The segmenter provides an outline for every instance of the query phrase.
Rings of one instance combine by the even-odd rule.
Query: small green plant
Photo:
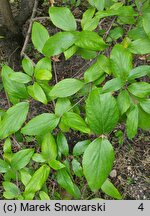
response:
[[[51,199],[51,193],[48,188],[46,182],[48,178],[55,181],[75,199],[81,199],[81,192],[80,187],[74,182],[74,175],[82,182],[86,180],[90,189],[94,192],[101,190],[108,195],[116,199],[121,199],[122,197],[117,189],[111,182],[109,177],[113,164],[115,156],[113,147],[109,140],[110,134],[120,123],[125,122],[127,136],[130,140],[136,136],[139,127],[147,131],[150,127],[150,83],[143,81],[139,81],[139,77],[150,76],[150,66],[144,65],[133,68],[133,54],[147,54],[150,50],[150,27],[148,23],[148,18],[150,14],[148,11],[149,6],[141,0],[142,8],[138,5],[138,1],[136,1],[137,12],[134,11],[133,6],[124,6],[122,2],[111,1],[88,1],[93,7],[88,8],[84,13],[81,22],[81,31],[77,31],[77,24],[73,15],[69,9],[65,7],[50,7],[49,12],[51,22],[57,27],[63,30],[50,37],[47,29],[38,22],[34,22],[32,30],[32,41],[35,48],[44,56],[34,65],[30,59],[24,58],[22,62],[23,72],[15,72],[8,66],[3,66],[1,75],[5,91],[10,101],[13,105],[6,111],[0,110],[0,140],[5,139],[3,150],[3,159],[0,159],[0,172],[4,174],[4,179],[3,186],[5,190],[3,196],[7,199]],[[66,60],[70,58],[74,55],[78,55],[85,59],[94,59],[93,63],[84,73],[82,79],[72,78],[66,78],[54,85],[50,84],[53,78],[52,73],[51,57],[64,53]],[[54,107],[53,111],[41,114],[29,120],[27,119],[31,98],[44,104],[52,103]],[[115,27],[106,38],[102,38],[95,30],[102,18],[110,17],[111,16],[115,17],[116,21]],[[69,146],[65,133],[71,129],[86,135],[87,139],[79,141],[73,148],[73,152],[69,152]],[[31,141],[38,144],[38,151],[34,148],[24,148],[16,153],[13,153],[12,148],[11,137],[18,139],[20,143]],[[124,36],[124,24],[135,26],[129,31],[128,35]],[[120,145],[123,141],[123,133],[119,130],[115,133],[119,140]],[[111,51],[109,56],[106,57],[105,52],[114,41],[116,42]],[[139,39],[135,32],[139,30],[144,37]],[[118,44],[116,39],[123,37],[122,43]],[[137,17],[141,10],[143,14],[138,19]],[[57,198],[62,196],[57,194]]]

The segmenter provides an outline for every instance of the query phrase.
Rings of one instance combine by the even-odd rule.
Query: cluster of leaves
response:
[[[91,7],[84,12],[81,22],[81,31],[77,31],[77,25],[76,20],[70,10],[65,7],[50,7],[49,12],[51,22],[57,27],[63,30],[50,37],[47,29],[38,22],[34,22],[32,30],[32,41],[35,47],[44,57],[34,65],[30,59],[25,58],[22,62],[22,67],[24,72],[15,72],[8,66],[3,66],[1,75],[5,91],[10,101],[14,105],[6,111],[0,109],[0,139],[5,139],[3,149],[3,159],[0,159],[0,172],[4,174],[4,179],[3,186],[5,190],[3,195],[7,199],[50,199],[50,193],[45,181],[49,179],[53,179],[75,199],[80,199],[81,195],[80,188],[74,183],[74,176],[83,180],[85,177],[90,188],[94,192],[100,189],[108,195],[116,199],[121,199],[121,195],[108,178],[112,168],[115,156],[113,147],[109,140],[109,135],[120,122],[125,122],[127,135],[129,139],[134,138],[139,127],[147,131],[150,127],[150,85],[146,82],[142,82],[138,79],[145,76],[150,76],[150,66],[144,65],[133,68],[133,54],[146,54],[150,52],[150,27],[149,22],[150,12],[150,4],[144,3],[146,1],[135,1],[137,11],[135,12],[133,8],[135,5],[126,6],[122,3],[111,0],[95,1],[89,0]],[[84,73],[83,78],[79,79],[73,78],[66,78],[54,85],[51,84],[52,76],[52,72],[51,57],[64,53],[66,60],[70,58],[74,55],[78,55],[85,59],[94,59],[93,63]],[[30,101],[30,97],[44,104],[51,103],[55,105],[52,113],[43,113],[33,118],[26,123]],[[97,27],[101,19],[112,15],[116,19],[115,28],[111,29],[106,41],[100,36],[102,32],[94,31]],[[70,129],[77,131],[90,137],[95,137],[95,140],[88,139],[79,141],[73,148],[73,152],[69,153],[69,147],[65,133],[70,131]],[[34,149],[26,148],[13,154],[12,148],[11,137],[16,139],[23,143],[29,140],[36,140],[38,147],[38,153]],[[123,24],[132,24],[133,28],[124,37]],[[112,45],[115,40],[115,44],[110,53],[109,57],[106,57],[105,52]],[[122,37],[122,42],[118,45],[117,40]],[[12,182],[17,181],[17,185]],[[82,106],[79,104],[82,100]]]

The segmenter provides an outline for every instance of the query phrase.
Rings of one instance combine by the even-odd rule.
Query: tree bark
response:
[[[8,31],[9,31],[14,35],[18,35],[19,33],[19,29],[17,24],[15,23],[13,15],[11,9],[10,5],[8,0],[0,0],[0,11],[2,22],[1,20],[2,24],[1,25],[6,27]]]

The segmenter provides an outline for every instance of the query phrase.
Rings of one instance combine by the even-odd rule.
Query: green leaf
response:
[[[34,69],[33,64],[29,58],[24,58],[22,61],[22,65],[23,69],[27,75],[28,74],[30,76],[34,75],[33,74]]]
[[[75,189],[75,185],[73,183],[71,178],[66,170],[67,169],[62,169],[57,171],[57,176],[56,176],[58,184],[63,188],[70,194],[76,198],[77,199],[80,197],[78,196],[77,195]]]
[[[39,191],[42,187],[43,185],[46,181],[49,175],[50,169],[50,167],[46,165],[41,166],[38,170],[35,171],[35,172],[28,183],[25,188],[24,196],[26,200],[29,199],[33,199],[35,192]]]
[[[95,8],[90,8],[86,10],[83,14],[82,20],[81,21],[81,25],[83,30],[93,31],[97,26],[99,22],[99,18],[95,17],[93,19],[93,17],[95,13]]]
[[[87,100],[86,107],[86,111],[87,121],[90,127],[93,132],[100,135],[101,134],[109,133],[116,125],[118,121],[119,117],[119,113],[116,101],[115,99],[110,93],[100,94],[99,89],[94,89],[90,94]]]
[[[99,65],[104,72],[110,75],[111,73],[111,66],[109,58],[107,58],[107,57],[103,55],[99,55],[98,58]]]
[[[131,84],[128,88],[129,92],[135,96],[141,98],[147,97],[150,93],[150,84],[145,82],[138,82]]]
[[[128,77],[130,70],[131,72],[132,66],[132,56],[130,52],[122,46],[118,44],[114,46],[111,52],[110,58],[111,60],[112,67],[112,71],[115,77],[117,77],[123,80],[126,80],[127,76]]]
[[[48,163],[51,168],[55,170],[59,170],[65,168],[65,165],[60,162],[60,161],[53,159],[54,160],[50,160],[49,163]]]
[[[55,114],[61,117],[61,116],[71,108],[71,103],[69,99],[67,98],[58,98],[57,102],[56,103],[55,110]]]
[[[54,7],[50,7],[49,12],[50,18],[53,24],[57,27],[65,31],[75,31],[77,27],[77,25],[75,19],[70,10],[66,7],[56,7],[52,6]]]
[[[34,82],[34,84],[27,87],[29,95],[36,100],[42,102],[43,104],[47,104],[47,99],[45,94],[43,90],[37,82]]]
[[[142,101],[141,100],[140,105],[145,112],[149,114],[150,114],[150,99],[146,99]]]
[[[32,160],[38,163],[42,163],[46,162],[46,161],[45,157],[41,154],[37,153],[35,153],[32,158]]]
[[[1,159],[0,160],[0,173],[6,173],[10,168],[9,164],[5,161]]]
[[[101,188],[101,187],[106,180],[112,168],[113,163],[114,159],[114,152],[113,148],[111,144],[107,139],[98,138],[92,142],[87,148],[84,153],[83,158],[83,163],[82,161],[83,167],[83,171],[88,183],[88,184],[92,191],[95,191]]]
[[[88,146],[91,142],[90,140],[83,140],[85,141],[81,141],[77,143],[76,144],[73,149],[73,155],[75,156],[79,156],[84,153],[84,152]]]
[[[73,159],[72,162],[72,167],[73,171],[76,176],[81,177],[83,176],[83,170],[79,162],[75,159]]]
[[[71,78],[66,78],[68,79],[65,79],[56,84],[53,88],[50,93],[50,97],[56,98],[58,97],[62,98],[64,97],[68,97],[74,94],[80,90],[84,85],[84,83],[79,80]]]
[[[50,200],[50,198],[46,192],[42,191],[40,191],[39,194],[40,200]]]
[[[30,135],[37,135],[44,134],[51,131],[58,125],[59,119],[55,114],[44,113],[42,114],[37,116],[29,121],[26,125],[21,131],[23,134]]]
[[[97,51],[104,50],[107,46],[103,40],[96,32],[87,31],[83,31],[81,32],[80,32],[78,36],[78,40],[75,41],[75,45],[81,48],[87,49],[90,50]]]
[[[138,108],[136,104],[133,109],[128,113],[127,118],[127,119],[126,125],[127,135],[129,139],[135,138],[133,137],[137,134],[138,124]]]
[[[56,159],[57,155],[57,147],[54,137],[49,133],[47,133],[43,138],[42,144],[41,148],[42,154],[46,160],[47,162],[51,160]]]
[[[113,41],[112,40],[112,39],[115,40],[116,40],[123,36],[124,32],[123,28],[119,27],[115,27],[117,28],[112,29],[110,32],[108,37],[106,41],[109,42]]]
[[[141,55],[145,54],[149,54],[150,52],[150,39],[147,37],[139,39],[138,39],[134,41],[131,43],[130,42],[129,48],[128,46],[129,51],[135,54],[141,54]]]
[[[4,191],[3,196],[7,199],[12,199],[16,198],[20,195],[20,191],[18,187],[14,184],[10,182],[6,181],[4,183],[3,181],[3,186],[5,190],[5,193]]]
[[[62,121],[67,125],[73,129],[76,130],[80,131],[84,133],[90,133],[90,129],[87,126],[85,122],[80,116],[80,115],[77,114],[72,112],[68,112],[64,114],[62,118]]]
[[[32,41],[34,45],[34,46],[38,51],[42,53],[42,50],[46,41],[49,39],[49,34],[47,30],[44,26],[37,22],[34,22],[32,28]]]
[[[53,37],[52,35],[46,42],[43,48],[43,53],[48,57],[49,57],[61,54],[62,53],[65,51],[75,43],[76,39],[76,38],[75,34],[74,34],[70,32],[60,32],[56,33]]]
[[[112,79],[106,82],[104,86],[103,87],[103,91],[104,93],[116,91],[123,87],[124,84],[120,78],[115,78],[113,79]]]
[[[117,98],[117,101],[119,109],[121,113],[122,116],[129,108],[131,104],[131,100],[129,94],[127,90],[124,90],[120,92]]]
[[[14,98],[17,99],[27,99],[28,97],[27,91],[25,86],[24,84],[13,81],[9,78],[10,75],[14,73],[14,71],[9,67],[5,65],[4,67],[3,65],[2,72],[2,79],[4,88],[7,93],[10,100],[13,104],[17,102],[16,101],[18,102],[18,100],[14,100]]]
[[[57,144],[59,152],[61,152],[63,155],[68,156],[69,154],[69,148],[67,140],[65,136],[62,132],[59,132],[57,136]]]
[[[32,79],[30,76],[29,76],[21,72],[14,72],[16,73],[11,73],[9,77],[12,81],[15,81],[19,83],[27,83],[33,80]]]
[[[25,169],[21,169],[23,170],[20,170],[20,175],[21,181],[24,185],[25,187],[27,185],[31,178],[31,176],[29,172]]]
[[[88,68],[84,73],[84,79],[86,83],[92,82],[96,80],[101,77],[104,73],[105,72],[101,69],[100,64],[100,63],[98,60]]]
[[[26,102],[21,102],[8,109],[4,116],[2,122],[1,120],[0,129],[0,139],[3,139],[16,132],[20,129],[23,123],[25,122],[27,115],[29,107],[29,104]]]
[[[34,149],[23,149],[25,150],[20,150],[20,151],[14,154],[13,155],[11,162],[11,165],[13,169],[18,170],[22,169],[23,168],[29,163],[31,159],[33,154],[34,154]]]
[[[37,80],[51,80],[52,76],[51,70],[52,71],[51,61],[50,59],[45,57],[46,58],[43,58],[36,64],[35,69],[34,75]]]
[[[149,23],[150,17],[150,13],[144,13],[143,18],[143,26],[145,31],[149,38],[150,38],[150,21]]]
[[[149,130],[150,128],[150,114],[147,113],[139,107],[139,116],[138,114],[139,117],[138,124],[139,122],[138,126],[144,130]]]
[[[91,5],[95,7],[99,10],[103,10],[105,5],[105,0],[88,0],[88,1]]]
[[[64,52],[65,60],[67,60],[71,57],[77,52],[78,48],[76,45],[71,46],[68,50],[67,50]]]
[[[123,198],[122,197],[121,195],[115,186],[107,179],[104,183],[101,188],[104,193],[114,198],[119,200]]]
[[[9,138],[7,138],[4,143],[3,149],[4,155],[8,153],[9,154],[13,153],[12,152],[12,146],[11,139]]]
[[[142,77],[147,75],[150,76],[150,66],[146,65],[142,65],[142,66],[137,67],[131,70],[131,71],[128,78],[129,82],[131,80],[135,80],[134,79]]]

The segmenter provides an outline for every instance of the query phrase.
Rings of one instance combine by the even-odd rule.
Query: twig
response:
[[[29,26],[26,36],[23,47],[21,51],[21,57],[23,57],[24,56],[26,47],[28,43],[31,32],[33,20],[34,16],[35,18],[36,11],[38,4],[38,0],[35,0],[33,8],[33,11],[31,17]]]
[[[53,64],[53,66],[55,78],[55,82],[58,83],[57,73],[56,69],[56,65],[54,61]]]
[[[116,16],[112,21],[108,29],[107,30],[105,35],[103,39],[105,40],[107,37],[116,19]]]

